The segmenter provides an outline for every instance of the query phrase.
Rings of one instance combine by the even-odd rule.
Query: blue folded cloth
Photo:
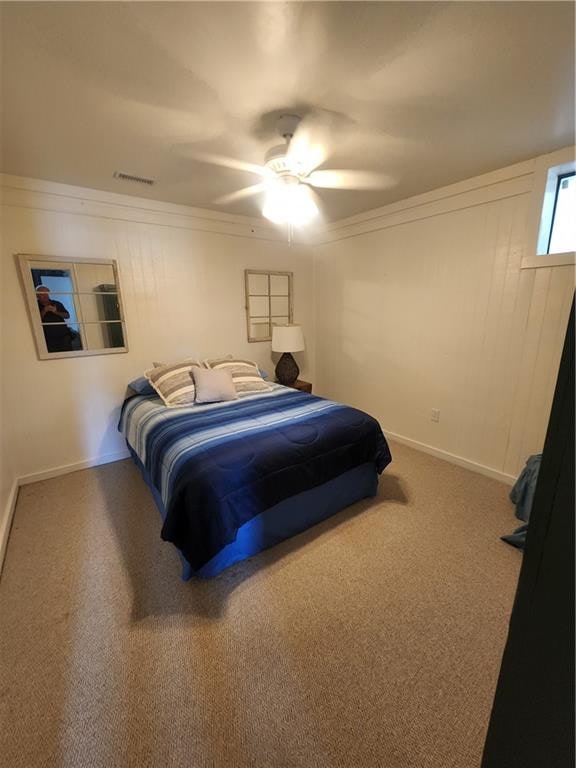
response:
[[[128,384],[128,387],[136,393],[140,395],[147,395],[156,394],[154,389],[148,380],[143,376],[142,376],[135,379]]]
[[[529,456],[524,468],[510,492],[510,499],[516,506],[516,517],[528,523],[530,516],[541,462],[542,454]]]
[[[542,455],[538,454],[529,457],[524,468],[510,492],[510,499],[516,506],[516,517],[525,523],[513,532],[513,534],[502,536],[501,539],[513,546],[523,549],[524,547],[531,512],[540,468]]]
[[[528,524],[526,523],[521,526],[515,530],[513,534],[505,535],[501,537],[502,540],[510,544],[515,547],[520,549],[524,549],[528,528]]]

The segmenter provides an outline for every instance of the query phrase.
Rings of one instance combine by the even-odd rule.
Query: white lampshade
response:
[[[272,333],[272,351],[279,352],[294,352],[303,351],[305,347],[303,334],[301,326],[297,325],[285,325],[283,326],[273,326]]]

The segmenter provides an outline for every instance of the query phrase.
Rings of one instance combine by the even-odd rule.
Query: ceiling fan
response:
[[[264,216],[275,223],[296,226],[307,224],[319,213],[317,197],[312,188],[357,189],[381,189],[391,186],[393,180],[388,176],[374,172],[354,170],[318,170],[318,167],[328,158],[331,128],[328,122],[317,115],[307,117],[303,119],[296,115],[286,114],[278,118],[277,131],[284,143],[273,147],[266,153],[264,165],[260,165],[211,154],[195,155],[198,160],[256,174],[261,178],[259,182],[221,197],[214,201],[219,206],[262,193],[264,201],[262,212]]]

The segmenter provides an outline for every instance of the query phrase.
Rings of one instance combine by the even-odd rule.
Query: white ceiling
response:
[[[216,152],[261,164],[266,150],[278,142],[274,134],[275,116],[284,111],[326,110],[333,115],[337,129],[333,154],[322,167],[375,169],[394,177],[394,186],[384,191],[319,191],[326,220],[335,220],[574,143],[574,4],[566,2],[456,3],[414,2],[270,3],[2,3],[2,58],[3,104],[2,171],[239,214],[260,215],[258,198],[218,207],[214,199],[257,180],[248,173],[200,163],[189,155],[197,151]],[[114,170],[155,178],[152,188],[113,179]]]

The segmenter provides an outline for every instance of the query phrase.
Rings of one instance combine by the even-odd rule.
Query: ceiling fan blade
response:
[[[232,169],[252,173],[264,177],[270,176],[270,171],[264,166],[216,154],[195,152],[187,153],[193,159],[203,163],[212,164]]]
[[[314,171],[304,179],[304,182],[314,187],[323,188],[348,189],[383,189],[392,186],[396,183],[392,177],[384,174],[366,171],[344,170],[321,170]]]
[[[323,163],[328,158],[331,139],[332,128],[329,119],[319,113],[312,113],[300,122],[289,144],[287,155],[287,162],[293,169],[301,173],[310,172]]]
[[[225,205],[254,195],[266,189],[267,185],[263,182],[246,187],[218,198],[214,200],[214,204],[221,205]]]

